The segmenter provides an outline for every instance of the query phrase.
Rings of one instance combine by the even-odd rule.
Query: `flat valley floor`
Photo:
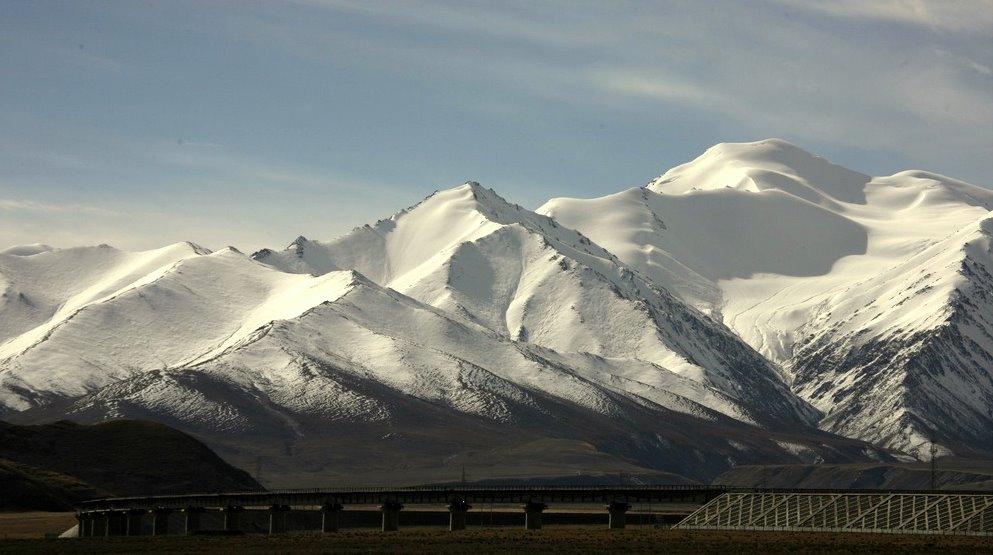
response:
[[[471,528],[459,533],[433,527],[411,527],[387,534],[373,529],[350,529],[331,534],[298,533],[281,535],[136,537],[128,538],[38,539],[46,532],[62,531],[75,524],[73,513],[0,513],[0,543],[0,552],[6,555],[35,554],[153,553],[158,554],[222,553],[257,554],[283,553],[306,554],[331,553],[356,553],[508,554],[519,555],[529,553],[553,554],[716,553],[739,555],[745,553],[795,553],[848,554],[893,553],[917,554],[946,553],[993,553],[993,537],[798,533],[677,531],[646,526],[630,526],[623,530],[611,530],[598,526],[549,526],[537,531],[528,531],[518,528]]]

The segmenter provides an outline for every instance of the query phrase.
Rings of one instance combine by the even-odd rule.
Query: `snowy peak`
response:
[[[0,255],[26,256],[30,256],[54,250],[51,246],[40,243],[34,243],[36,244],[21,245],[17,245],[1,250],[0,251]]]
[[[769,139],[750,143],[722,143],[711,148],[694,160],[668,171],[646,186],[653,191],[672,195],[726,189],[759,193],[771,191],[789,194],[816,204],[831,204],[835,202],[865,204],[864,190],[871,177],[831,163],[782,140]]]
[[[552,199],[538,211],[583,232],[642,275],[728,325],[741,339],[781,366],[794,391],[827,414],[821,424],[827,430],[919,454],[936,420],[961,422],[957,432],[942,439],[955,451],[989,436],[993,421],[988,407],[993,406],[993,325],[990,320],[993,279],[988,233],[993,191],[929,172],[910,171],[874,178],[842,168],[779,140],[718,145],[691,162],[670,170],[647,186],[596,199]]]
[[[611,255],[574,230],[563,229],[548,216],[540,215],[508,202],[493,191],[471,181],[457,187],[435,192],[419,203],[374,224],[356,228],[344,236],[326,243],[298,238],[286,250],[277,252],[266,249],[253,254],[253,259],[284,271],[317,275],[340,269],[354,269],[380,285],[406,290],[445,261],[463,243],[475,241],[507,226],[517,226],[563,244],[573,245],[598,257],[610,259]]]
[[[337,266],[329,260],[323,246],[318,242],[309,240],[303,236],[299,236],[282,251],[276,251],[266,248],[259,250],[251,255],[251,259],[289,273],[301,274],[322,275],[326,273],[340,270]]]
[[[929,211],[933,213],[949,209],[957,210],[963,207],[981,208],[987,210],[993,210],[993,190],[984,188],[938,174],[916,170],[897,172],[891,176],[874,178],[869,187],[870,203],[889,209],[893,213],[903,216],[913,212],[922,213]]]
[[[750,406],[765,405],[774,421],[808,421],[813,414],[809,407],[797,402],[779,381],[774,369],[756,353],[736,340],[727,329],[679,301],[621,264],[617,257],[579,232],[561,225],[551,218],[511,204],[492,191],[472,182],[435,193],[416,205],[374,225],[365,226],[329,243],[295,241],[294,249],[255,258],[287,272],[305,266],[315,275],[325,268],[353,268],[380,286],[387,287],[518,342],[537,345],[562,353],[578,353],[614,359],[634,358],[654,364],[660,373],[674,373]],[[765,421],[765,416],[751,415],[752,421]]]

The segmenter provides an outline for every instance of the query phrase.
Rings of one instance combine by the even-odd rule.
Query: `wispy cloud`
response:
[[[208,141],[204,141],[188,140],[180,138],[176,141],[179,146],[197,148],[221,148],[224,146],[220,144]]]
[[[914,165],[977,181],[991,174],[988,148],[993,142],[993,0],[933,2],[903,0],[628,1],[563,0],[482,2],[343,0],[296,0],[273,3],[177,1],[157,4],[109,3],[86,8],[112,24],[100,35],[78,31],[72,18],[10,20],[3,34],[19,55],[3,58],[21,75],[0,107],[0,179],[17,185],[0,188],[0,225],[8,233],[58,244],[85,225],[101,225],[107,241],[126,240],[134,227],[156,237],[223,245],[225,233],[256,233],[249,242],[307,234],[325,238],[415,201],[456,174],[483,180],[513,199],[508,182],[536,200],[566,194],[606,194],[616,172],[643,172],[646,178],[718,141],[780,136],[827,156],[847,148],[866,159]],[[51,240],[47,228],[65,232]]]
[[[295,0],[299,4],[330,11],[354,13],[374,21],[430,28],[436,37],[428,41],[407,41],[402,35],[348,36],[349,48],[365,51],[357,60],[391,61],[410,67],[430,67],[431,72],[487,79],[498,87],[580,105],[615,105],[633,97],[706,110],[742,123],[759,121],[754,110],[829,112],[836,122],[860,128],[868,115],[880,121],[897,113],[927,123],[965,124],[978,112],[984,122],[990,82],[970,83],[942,66],[954,66],[985,78],[991,75],[988,63],[946,45],[937,51],[913,36],[896,37],[906,44],[895,47],[861,29],[865,36],[854,43],[848,35],[855,31],[823,26],[816,17],[828,15],[840,21],[891,22],[950,33],[985,33],[993,29],[993,0],[932,1],[914,0],[771,2],[760,6],[739,3],[675,4],[665,7],[623,3],[622,9],[606,9],[594,3],[501,3],[498,8],[484,4],[471,9],[447,3],[422,1],[397,4],[346,0]],[[318,55],[328,53],[328,34],[312,36],[305,32],[292,37],[298,46],[312,41],[311,50]],[[787,11],[799,12],[806,17],[783,17]]]
[[[891,100],[918,119],[929,123],[965,127],[977,125],[993,125],[993,93],[977,91],[963,83],[952,69],[945,66],[934,65],[929,67],[918,67],[908,71],[897,72],[887,77]]]
[[[791,8],[815,10],[821,13],[848,19],[868,19],[895,22],[938,30],[976,32],[988,33],[993,26],[993,1],[989,0],[810,0],[803,2],[780,0]]]
[[[665,102],[669,102],[727,113],[733,105],[733,96],[729,94],[722,94],[715,88],[706,84],[692,81],[681,75],[657,75],[658,71],[653,69],[610,68],[591,71],[587,77],[594,87],[609,93],[634,96]]]
[[[0,211],[41,213],[50,214],[69,214],[99,216],[116,216],[120,214],[116,211],[100,207],[76,204],[54,204],[21,199],[0,198]]]

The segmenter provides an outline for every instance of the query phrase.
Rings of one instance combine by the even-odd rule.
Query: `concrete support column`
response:
[[[106,518],[106,536],[125,536],[127,520],[127,513],[124,511],[108,511]]]
[[[290,510],[290,506],[274,504],[269,508],[269,534],[286,533],[286,515]]]
[[[382,531],[397,531],[399,528],[399,514],[403,507],[403,504],[396,502],[385,502],[380,508],[382,515]]]
[[[127,512],[125,534],[128,536],[134,536],[141,535],[142,531],[142,522],[143,516],[147,511],[143,509],[132,509]]]
[[[154,536],[167,535],[168,533],[168,526],[169,516],[173,511],[173,509],[162,507],[158,507],[152,510],[152,516],[153,520],[152,525],[152,532]]]
[[[525,529],[530,530],[542,529],[542,513],[547,508],[546,504],[539,502],[529,501],[523,508],[525,512]]]
[[[88,537],[93,535],[93,515],[89,512],[77,512],[78,528],[78,537]]]
[[[183,510],[185,517],[185,535],[191,535],[201,530],[201,518],[204,508],[190,506]]]
[[[106,536],[107,534],[108,513],[105,511],[101,511],[94,514],[93,536],[99,537]]]
[[[455,499],[449,504],[448,508],[450,512],[450,531],[464,530],[466,527],[467,513],[472,507],[463,499]]]
[[[344,507],[340,503],[334,502],[327,502],[321,507],[322,521],[322,527],[321,529],[323,533],[336,532],[339,530],[339,522],[340,514]]]
[[[241,514],[245,509],[241,506],[227,506],[222,509],[223,515],[223,526],[225,531],[236,531],[240,529],[241,520],[240,518]]]
[[[607,507],[609,518],[608,528],[613,529],[621,529],[625,528],[626,520],[626,512],[630,509],[630,505],[624,502],[616,501],[612,501]]]

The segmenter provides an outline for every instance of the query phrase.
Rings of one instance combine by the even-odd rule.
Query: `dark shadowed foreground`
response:
[[[66,553],[172,553],[184,555],[195,552],[224,553],[421,553],[444,554],[614,553],[799,553],[989,553],[991,544],[989,538],[932,536],[798,533],[690,532],[645,527],[611,530],[598,527],[569,527],[563,526],[533,531],[511,528],[474,529],[455,533],[436,529],[408,529],[393,533],[384,533],[377,530],[351,530],[325,535],[308,534],[267,536],[257,535],[230,537],[212,536],[66,539],[60,540],[10,540],[0,543],[0,552],[7,554]]]
[[[228,464],[193,437],[161,424],[145,421],[117,420],[89,426],[63,421],[42,425],[20,426],[0,421],[0,510],[71,510],[74,504],[82,500],[110,496],[173,494],[200,492],[253,491],[261,488],[247,473]]]

